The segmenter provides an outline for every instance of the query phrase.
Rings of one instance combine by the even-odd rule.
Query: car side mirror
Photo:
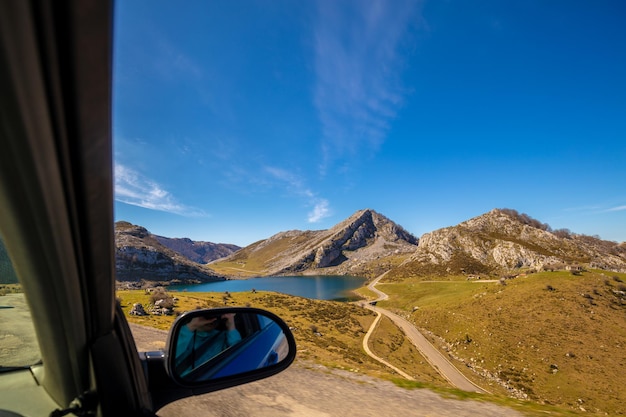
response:
[[[217,308],[219,309],[196,310],[183,314],[175,321],[169,335],[166,367],[170,378],[179,385],[188,388],[202,388],[206,392],[255,380],[269,376],[284,370],[293,362],[296,352],[295,339],[285,322],[270,312],[253,308]]]

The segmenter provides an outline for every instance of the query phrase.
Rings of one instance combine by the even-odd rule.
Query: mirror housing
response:
[[[264,310],[253,308],[218,308],[212,309],[197,310],[185,313],[176,320],[169,333],[167,345],[166,372],[177,385],[205,393],[271,376],[285,369],[293,362],[296,352],[295,339],[285,322],[274,314]]]
[[[276,315],[267,311],[255,308],[234,307],[196,310],[182,314],[174,323],[168,335],[166,351],[143,352],[139,354],[148,382],[148,390],[151,396],[151,410],[155,412],[169,403],[187,397],[208,393],[262,379],[276,374],[287,368],[296,357],[296,344],[292,333],[286,323]],[[195,319],[204,318],[220,317],[232,314],[240,338],[231,345],[208,354],[194,365],[199,371],[187,370],[183,363],[181,339],[181,332],[185,333],[184,327]]]

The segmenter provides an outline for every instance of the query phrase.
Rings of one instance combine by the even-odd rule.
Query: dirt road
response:
[[[388,382],[345,371],[334,370],[295,359],[295,363],[283,372],[270,378],[225,390],[181,400],[166,406],[157,413],[162,417],[184,416],[189,417],[290,417],[373,416],[458,417],[471,416],[500,417],[523,417],[519,412],[488,403],[444,398],[433,392],[425,389],[406,390]],[[165,344],[166,332],[136,325],[130,325],[139,350],[151,350]]]
[[[434,369],[454,386],[465,391],[483,393],[487,392],[473,383],[469,380],[442,354],[432,345],[414,325],[407,320],[389,311],[370,304],[365,304],[365,307],[389,318],[398,326],[402,329],[407,338],[417,347],[420,352]],[[368,289],[376,293],[379,297],[374,301],[380,301],[388,299],[388,295],[374,287],[387,273],[383,273],[368,285]],[[368,353],[376,359],[380,361],[382,360],[372,355],[366,347],[367,339],[364,339],[364,347]],[[368,334],[371,332],[377,323],[377,320],[371,327]],[[401,375],[406,375],[402,371]]]
[[[0,366],[20,366],[33,364],[39,361],[41,357],[35,332],[28,307],[23,294],[19,293],[17,294],[8,294],[0,297]]]

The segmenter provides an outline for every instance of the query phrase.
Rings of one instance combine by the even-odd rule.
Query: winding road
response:
[[[454,398],[444,398],[439,394],[427,389],[411,390],[399,387],[391,382],[356,373],[326,367],[308,362],[298,358],[287,370],[269,378],[224,390],[183,399],[170,404],[157,412],[159,417],[177,417],[182,415],[189,417],[317,417],[349,416],[369,417],[392,416],[431,417],[524,417],[518,411],[488,402],[462,400]],[[168,332],[135,324],[130,324],[139,352],[164,349]]]
[[[479,387],[462,374],[442,353],[438,351],[414,325],[407,320],[389,311],[371,304],[376,302],[388,299],[388,295],[377,289],[375,286],[388,272],[385,272],[372,281],[367,288],[377,294],[378,298],[367,303],[363,306],[379,314],[377,318],[370,327],[363,341],[364,350],[373,358],[391,368],[398,373],[409,380],[414,380],[409,375],[371,352],[368,345],[369,338],[380,320],[381,315],[385,315],[401,328],[406,336],[420,352],[432,367],[453,386],[464,391],[483,393],[489,392]]]

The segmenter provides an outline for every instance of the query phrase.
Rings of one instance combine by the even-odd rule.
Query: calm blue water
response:
[[[263,277],[240,280],[229,280],[202,284],[169,286],[169,291],[212,292],[247,292],[253,289],[261,291],[271,291],[315,299],[329,300],[346,299],[354,296],[349,292],[364,285],[366,280],[360,277],[340,276],[293,276],[291,277]]]

